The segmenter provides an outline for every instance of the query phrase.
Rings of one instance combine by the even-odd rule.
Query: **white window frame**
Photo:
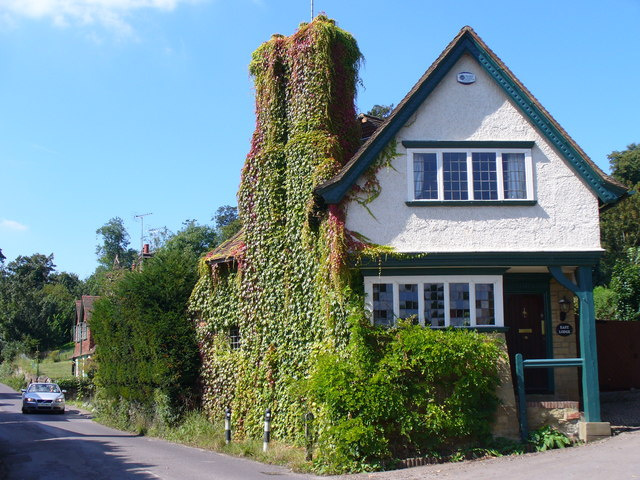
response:
[[[439,283],[444,283],[444,299],[445,321],[444,327],[435,326],[431,328],[445,328],[450,327],[450,310],[449,283],[469,283],[470,326],[457,328],[491,328],[504,326],[503,297],[503,278],[499,275],[440,275],[436,276],[368,276],[364,278],[365,296],[365,308],[370,319],[373,324],[373,284],[393,284],[393,311],[395,320],[399,317],[400,308],[399,295],[399,284],[418,284],[418,319],[420,325],[425,326],[424,311],[424,284]],[[494,309],[495,323],[491,325],[476,325],[475,288],[475,284],[494,284]]]
[[[478,203],[495,201],[506,202],[530,201],[534,199],[533,167],[531,149],[521,148],[407,148],[407,200],[414,202],[462,202],[473,201]],[[474,194],[472,160],[472,153],[496,153],[497,200],[474,200]],[[468,198],[464,200],[445,200],[444,191],[443,153],[465,153],[467,162],[467,176]],[[438,199],[420,199],[415,197],[414,184],[414,153],[435,153],[437,161],[437,177]],[[524,153],[525,163],[526,199],[504,199],[504,184],[502,154]]]

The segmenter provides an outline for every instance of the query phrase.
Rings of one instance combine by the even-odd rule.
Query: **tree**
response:
[[[607,284],[610,279],[613,269],[618,261],[625,261],[627,249],[640,246],[640,195],[636,194],[624,200],[614,207],[602,213],[601,218],[601,240],[606,251],[600,265],[600,276],[599,283]],[[619,152],[615,151],[608,155],[613,177],[632,187],[636,191],[640,191],[640,145],[630,144],[627,151]]]
[[[613,177],[622,182],[630,186],[637,185],[640,181],[640,144],[633,143],[627,146],[627,149],[621,152],[615,151],[608,155],[609,160]]]
[[[376,104],[365,114],[380,118],[386,118],[390,115],[394,108],[394,104],[386,105],[380,105]]]
[[[614,267],[611,282],[611,289],[614,295],[614,300],[615,306],[614,319],[622,321],[640,320],[640,248],[629,248],[626,254],[626,258],[620,259]]]
[[[12,344],[19,344],[32,350],[38,347],[42,350],[59,346],[71,339],[71,329],[75,316],[74,300],[81,290],[81,283],[76,275],[64,272],[56,273],[52,255],[35,254],[31,256],[20,256],[0,269],[0,343],[3,350]]]
[[[183,228],[176,234],[169,237],[161,248],[168,250],[186,251],[190,253],[196,262],[202,253],[205,253],[217,245],[217,236],[215,228],[205,225],[200,225],[193,219],[183,221]]]
[[[190,248],[181,249],[164,247],[145,263],[143,270],[125,271],[114,287],[112,295],[106,296],[95,302],[91,328],[96,340],[98,370],[95,378],[97,383],[108,398],[133,403],[138,402],[151,409],[166,422],[175,421],[185,407],[193,405],[199,368],[199,360],[194,324],[186,317],[186,304],[197,278],[197,268]]]
[[[218,208],[212,220],[215,221],[216,228],[218,235],[219,244],[220,243],[230,238],[242,228],[241,222],[238,216],[237,207],[225,205]]]
[[[96,234],[102,236],[102,244],[96,247],[96,253],[99,257],[98,262],[109,269],[116,267],[129,268],[132,264],[137,256],[137,250],[128,248],[130,242],[129,235],[124,226],[123,220],[119,217],[114,217],[101,227],[96,230]]]
[[[6,259],[7,258],[3,255],[2,250],[1,248],[0,251],[0,264],[4,263],[4,262]]]

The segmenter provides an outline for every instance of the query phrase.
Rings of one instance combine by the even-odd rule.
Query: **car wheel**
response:
[[[59,411],[58,410],[58,414],[62,415],[65,414],[65,410],[63,409]]]
[[[27,414],[29,412],[24,408],[22,408],[22,412],[23,414]]]

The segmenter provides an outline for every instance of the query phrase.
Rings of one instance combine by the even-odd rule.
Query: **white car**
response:
[[[63,415],[65,411],[65,399],[64,394],[67,390],[61,390],[57,384],[53,383],[32,383],[26,389],[22,389],[22,413],[25,414],[31,412],[42,411],[55,412]]]

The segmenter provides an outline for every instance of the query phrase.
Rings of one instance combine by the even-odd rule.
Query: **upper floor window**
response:
[[[365,277],[365,292],[367,296],[367,307],[370,311],[373,323],[379,325],[392,326],[396,324],[397,320],[412,317],[420,324],[435,327],[482,327],[503,325],[502,294],[502,277],[494,275],[475,275],[469,276],[450,275],[446,276],[413,276]]]
[[[484,148],[462,149],[453,148],[445,149],[410,148],[408,152],[408,167],[409,177],[408,192],[409,200],[442,201],[502,201],[533,200],[534,196],[531,149],[492,149]]]

